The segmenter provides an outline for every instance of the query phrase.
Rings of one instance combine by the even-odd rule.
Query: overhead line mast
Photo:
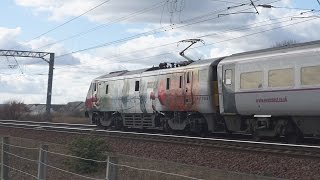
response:
[[[53,76],[54,58],[54,53],[44,52],[25,51],[11,50],[1,50],[0,48],[0,56],[11,57],[24,57],[39,58],[48,63],[49,65],[48,83],[47,90],[46,110],[46,114],[49,122],[50,120],[51,122],[51,106],[52,88]],[[46,58],[49,54],[49,58],[50,59]]]

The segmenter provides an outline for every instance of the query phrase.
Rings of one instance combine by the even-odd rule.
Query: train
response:
[[[147,129],[168,132],[176,131],[204,135],[218,132],[250,134],[256,140],[266,137],[270,138],[285,137],[288,142],[294,143],[306,137],[320,137],[320,41],[313,41],[304,43],[299,43],[288,46],[271,48],[235,54],[228,56],[194,61],[189,59],[178,63],[160,63],[159,66],[131,71],[126,70],[112,72],[93,79],[87,94],[85,105],[87,109],[85,113],[91,123],[103,128],[111,128],[122,130],[130,128],[143,130]]]

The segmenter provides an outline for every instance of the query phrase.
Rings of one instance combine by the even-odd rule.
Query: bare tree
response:
[[[0,118],[3,119],[11,119],[18,120],[22,117],[30,112],[26,105],[22,102],[16,101],[15,99],[4,104],[0,109]]]

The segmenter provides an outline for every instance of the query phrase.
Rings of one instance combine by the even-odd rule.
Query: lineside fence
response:
[[[160,179],[197,180],[202,178],[198,178],[171,172],[166,172],[161,170],[141,167],[144,162],[142,159],[138,160],[133,164],[137,166],[128,165],[125,160],[122,165],[118,162],[121,157],[109,153],[106,160],[101,161],[93,159],[88,159],[71,155],[64,153],[49,150],[49,146],[45,144],[41,144],[36,147],[32,147],[17,145],[10,143],[9,137],[1,137],[1,180],[18,179],[35,179],[39,180],[54,179],[75,179],[104,180],[133,179],[149,179],[152,177],[157,177]],[[101,164],[101,168],[98,173],[90,174],[80,174],[69,169],[65,160],[69,158],[98,163]],[[177,171],[179,172],[179,167],[177,167]],[[48,178],[48,174],[50,174],[50,178]],[[151,167],[157,167],[156,165]]]

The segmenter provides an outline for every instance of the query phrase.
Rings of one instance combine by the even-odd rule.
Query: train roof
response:
[[[240,53],[234,54],[230,56],[238,56],[245,55],[256,54],[270,52],[278,51],[289,50],[296,50],[307,49],[313,47],[319,47],[320,43],[320,40],[316,40],[318,41],[313,41],[301,43],[292,44],[284,46],[268,48],[259,50],[252,51]]]
[[[302,43],[293,44],[286,46],[271,48],[246,52],[241,53],[233,54],[227,57],[221,61],[221,64],[239,61],[241,61],[245,59],[249,59],[259,57],[267,57],[277,55],[290,53],[297,52],[301,52],[309,50],[314,49],[320,48],[320,40],[316,40],[318,41],[314,41]]]
[[[159,72],[160,71],[172,71],[176,69],[182,70],[188,68],[198,67],[203,66],[209,66],[217,60],[222,59],[220,58],[211,58],[213,59],[209,59],[199,60],[195,61],[185,66],[183,66],[172,68],[165,68],[153,67],[149,68],[141,69],[130,71],[126,70],[111,72],[107,74],[105,74],[94,79],[96,80],[110,78],[121,76],[136,75],[141,74],[144,72],[148,72],[155,71]]]
[[[137,75],[141,74],[145,72],[156,71],[156,72],[163,71],[169,72],[174,70],[177,69],[181,70],[196,67],[204,66],[217,65],[221,60],[221,64],[233,62],[238,61],[240,61],[244,59],[249,59],[254,57],[265,56],[271,56],[275,54],[282,54],[289,53],[295,51],[301,50],[302,51],[307,49],[320,48],[320,40],[316,41],[314,41],[302,43],[292,44],[292,45],[280,47],[270,48],[259,50],[240,53],[230,55],[230,56],[215,58],[200,60],[198,60],[184,66],[177,67],[173,68],[166,68],[154,67],[130,71],[126,70],[112,72],[95,78],[95,80],[116,77],[120,76]]]
[[[150,68],[145,68],[147,69],[142,69],[130,71],[127,70],[119,71],[112,72],[98,77],[95,79],[101,79],[114,77],[121,76],[129,75],[138,74],[142,74],[140,73],[144,72]]]

